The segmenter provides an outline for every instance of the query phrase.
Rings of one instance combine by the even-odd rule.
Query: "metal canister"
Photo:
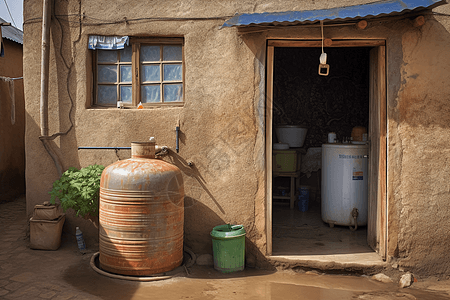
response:
[[[160,159],[155,159],[155,142],[146,142],[142,143],[132,143],[132,157],[112,164],[105,168],[102,174],[100,186],[99,233],[99,267],[108,272],[126,275],[150,275],[170,271],[181,265],[183,257],[184,211],[184,185],[181,171],[175,166]]]
[[[336,143],[336,134],[335,132],[332,132],[328,133],[328,143]]]

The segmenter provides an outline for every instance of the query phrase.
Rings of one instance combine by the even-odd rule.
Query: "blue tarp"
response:
[[[290,11],[284,12],[241,14],[235,16],[223,24],[222,27],[244,26],[253,25],[290,25],[314,23],[321,21],[345,21],[355,19],[389,16],[401,14],[413,11],[417,11],[425,9],[430,9],[447,3],[446,0],[389,0],[387,1],[379,1],[371,3],[351,6],[317,10],[301,11]]]

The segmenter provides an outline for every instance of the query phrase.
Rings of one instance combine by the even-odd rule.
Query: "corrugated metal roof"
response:
[[[11,25],[12,26],[2,26],[2,30],[1,30],[3,38],[11,40],[18,43],[23,44],[23,31]],[[7,23],[4,19],[0,18],[0,23]]]
[[[380,17],[403,14],[414,11],[418,11],[426,9],[430,9],[447,3],[447,0],[389,0],[387,1],[379,1],[371,3],[351,6],[317,10],[301,11],[290,11],[284,12],[241,14],[235,16],[223,24],[222,27],[244,26],[255,25],[291,25],[315,23],[321,21],[345,21],[357,19]]]

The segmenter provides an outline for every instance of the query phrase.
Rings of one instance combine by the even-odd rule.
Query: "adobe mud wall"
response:
[[[51,25],[50,104],[50,134],[67,130],[73,121],[74,128],[54,141],[54,147],[61,157],[65,167],[83,167],[94,163],[107,164],[130,157],[129,151],[111,151],[77,150],[77,146],[129,146],[131,141],[144,141],[155,135],[158,144],[175,148],[175,126],[179,120],[181,129],[180,151],[165,158],[179,167],[184,174],[186,195],[185,226],[185,242],[197,253],[211,253],[210,230],[216,225],[230,222],[243,224],[247,231],[247,243],[249,255],[257,258],[257,263],[262,264],[266,248],[265,213],[265,78],[266,40],[273,38],[320,39],[320,29],[300,26],[246,33],[234,28],[219,29],[224,21],[236,13],[318,9],[371,2],[367,1],[286,1],[282,3],[269,1],[213,1],[186,1],[174,6],[165,1],[153,1],[151,7],[143,4],[131,5],[126,1],[71,1],[56,1]],[[374,21],[364,31],[351,26],[326,28],[325,37],[333,39],[385,39],[387,52],[388,178],[388,255],[399,259],[400,266],[424,273],[448,273],[450,265],[448,254],[449,201],[450,197],[448,164],[450,143],[448,97],[450,90],[447,81],[450,59],[446,54],[450,41],[448,16],[429,16],[424,27],[414,27],[411,19]],[[104,35],[184,37],[185,106],[137,110],[100,109],[91,106],[92,84],[92,51],[86,48],[89,34]],[[41,18],[42,8],[39,0],[24,0],[25,35],[24,64],[27,122],[26,140],[27,174],[27,211],[30,215],[33,205],[48,200],[48,192],[57,176],[53,163],[39,140],[39,112],[40,56]],[[67,231],[79,226],[94,244],[97,232],[95,227],[87,221],[68,216]],[[166,17],[170,19],[124,22],[124,16],[128,19]],[[448,4],[438,11],[449,13]],[[194,167],[187,166],[187,161],[193,161]]]
[[[400,258],[399,265],[420,273],[439,274],[450,274],[449,241],[449,231],[445,228],[449,225],[450,205],[450,188],[449,151],[450,133],[449,129],[450,111],[448,103],[450,88],[447,81],[450,61],[446,49],[450,42],[448,16],[435,16],[435,20],[430,20],[419,30],[409,30],[403,33],[401,42],[402,50],[402,62],[398,73],[401,79],[397,94],[392,93],[388,98],[389,132],[388,159],[388,177],[389,231],[398,233],[389,235],[389,254]],[[450,8],[446,5],[436,11],[448,14]]]

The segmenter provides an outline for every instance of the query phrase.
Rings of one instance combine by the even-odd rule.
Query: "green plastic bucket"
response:
[[[225,225],[221,225],[214,227],[211,233],[213,250],[214,264],[214,268],[219,271],[226,273],[241,271],[244,269],[245,252],[245,237],[246,233],[243,225],[234,225],[229,224]]]

